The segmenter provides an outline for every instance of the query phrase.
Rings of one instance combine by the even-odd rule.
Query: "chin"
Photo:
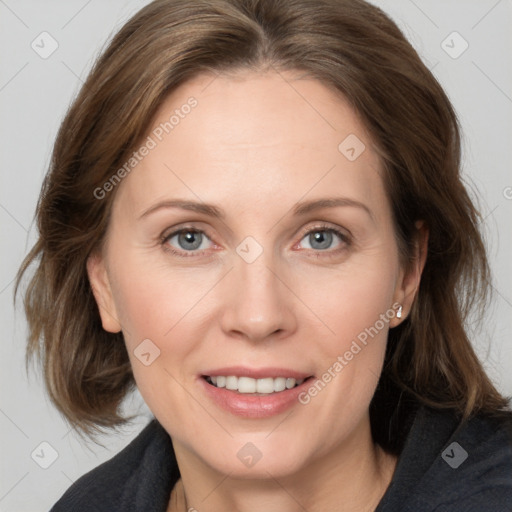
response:
[[[242,435],[231,438],[220,444],[218,439],[204,445],[195,447],[196,455],[215,471],[225,474],[229,474],[230,478],[246,479],[256,479],[281,478],[289,476],[301,471],[307,464],[310,459],[309,452],[314,453],[318,450],[305,446],[304,442],[294,435],[276,436],[272,440],[272,434],[266,439],[268,432],[256,435]],[[283,438],[287,438],[287,442],[283,442]],[[212,451],[212,446],[216,447]]]

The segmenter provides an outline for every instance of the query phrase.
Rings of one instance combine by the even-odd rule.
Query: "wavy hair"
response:
[[[390,331],[382,376],[369,410],[375,440],[391,451],[399,449],[402,426],[419,404],[456,410],[463,420],[475,414],[504,415],[508,405],[486,375],[470,343],[465,327],[469,314],[487,303],[490,277],[485,247],[478,229],[480,216],[460,178],[460,133],[457,117],[447,95],[394,22],[377,7],[359,0],[155,0],[139,11],[120,29],[97,60],[60,126],[36,211],[39,238],[21,266],[16,281],[16,294],[24,274],[35,265],[23,300],[29,327],[27,359],[36,356],[42,363],[49,396],[68,421],[80,431],[91,434],[96,428],[118,426],[126,420],[119,411],[122,401],[135,384],[122,335],[104,332],[86,271],[86,260],[103,242],[116,190],[100,201],[94,194],[123,164],[145,136],[160,105],[175,88],[200,73],[242,70],[298,70],[339,92],[357,112],[370,133],[383,162],[385,187],[392,206],[397,243],[404,263],[411,260],[417,220],[423,220],[430,231],[427,256],[420,287],[408,319]]]

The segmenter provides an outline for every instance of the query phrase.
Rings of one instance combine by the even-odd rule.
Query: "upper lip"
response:
[[[232,366],[228,367],[218,368],[202,372],[201,376],[227,376],[248,377],[256,379],[285,377],[286,378],[305,379],[313,374],[299,371],[287,368],[266,367],[256,368],[251,368],[240,366]]]

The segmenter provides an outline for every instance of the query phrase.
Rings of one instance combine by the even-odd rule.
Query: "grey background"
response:
[[[31,512],[48,510],[74,480],[117,452],[133,438],[147,421],[149,413],[137,394],[127,405],[127,410],[140,412],[138,419],[120,434],[102,437],[104,448],[81,442],[52,407],[43,390],[41,377],[37,371],[25,372],[24,359],[26,324],[19,304],[15,312],[12,304],[13,280],[20,262],[35,240],[33,215],[43,176],[48,165],[52,144],[62,117],[103,45],[129,17],[147,2],[140,0],[45,0],[0,0],[0,157],[1,169],[0,198],[1,254],[0,277],[1,352],[0,441],[0,511]],[[464,133],[464,177],[479,198],[494,279],[495,298],[482,330],[473,334],[475,347],[493,381],[504,394],[512,395],[512,303],[510,262],[512,258],[512,232],[510,228],[512,205],[512,67],[511,50],[512,0],[374,0],[394,18],[448,93],[459,115]],[[45,30],[58,42],[58,49],[51,55],[43,59],[31,46],[33,41],[42,47],[40,35]],[[40,466],[52,462],[53,449],[58,457],[46,470]],[[51,41],[47,38],[41,51],[49,49]],[[465,52],[457,55],[464,47],[464,39],[470,45]]]

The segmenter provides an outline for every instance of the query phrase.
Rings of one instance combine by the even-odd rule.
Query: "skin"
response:
[[[153,413],[172,438],[183,481],[188,506],[203,512],[224,510],[255,511],[338,510],[374,510],[390,482],[397,461],[372,441],[368,410],[382,368],[388,332],[408,315],[423,269],[427,232],[420,228],[415,261],[407,271],[401,265],[392,222],[391,208],[383,186],[381,162],[363,125],[346,101],[322,83],[287,72],[244,72],[228,75],[200,75],[174,91],[160,108],[152,126],[156,127],[193,95],[199,103],[125,178],[116,192],[108,234],[103,250],[89,259],[88,272],[106,331],[123,332],[138,388]],[[241,418],[221,409],[205,395],[197,379],[202,370],[235,365],[290,368],[320,377],[349,348],[353,340],[396,303],[403,304],[403,319],[393,318],[306,406],[298,403],[284,413],[265,419]],[[162,208],[142,215],[161,201],[179,199],[215,204],[225,212],[224,220],[177,208]],[[350,198],[368,207],[342,206],[318,209],[299,216],[292,212],[297,202],[334,197]],[[165,241],[163,236],[186,226],[205,232],[201,248],[187,252],[176,236]],[[367,147],[356,160],[350,162],[337,147],[350,134],[355,134]],[[143,339],[150,339],[160,350],[160,356],[147,367],[136,358],[133,352]],[[264,250],[254,262],[248,264],[235,250],[247,236],[253,237]],[[320,248],[307,232],[323,233],[333,227],[349,237],[348,242],[334,235],[329,248]],[[248,469],[236,454],[249,441],[263,454],[260,460]],[[170,253],[169,246],[185,256]]]

